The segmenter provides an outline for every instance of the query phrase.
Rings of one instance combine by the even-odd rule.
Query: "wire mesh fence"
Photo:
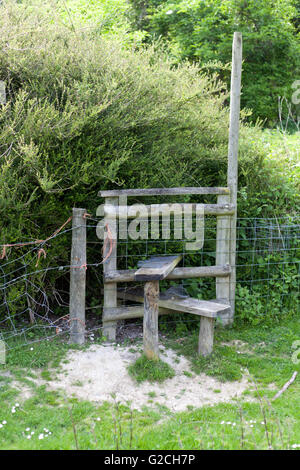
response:
[[[33,241],[0,245],[1,254],[0,267],[0,340],[5,342],[7,350],[41,341],[58,338],[68,341],[70,330],[69,307],[69,279],[72,265],[57,258],[55,246],[63,243],[65,248],[65,260],[70,259],[72,231],[68,221],[52,235],[44,240]],[[279,317],[285,313],[299,311],[300,216],[276,218],[240,218],[237,222],[236,281],[236,317],[246,321],[258,322],[265,317]],[[214,266],[216,261],[216,220],[208,217],[205,220],[205,234],[203,248],[196,252],[186,251],[184,239],[135,240],[127,239],[118,241],[117,265],[119,269],[134,269],[139,261],[155,254],[165,255],[176,254],[183,254],[183,266]],[[101,249],[103,242],[96,237],[98,218],[90,217],[87,223],[87,253],[86,338],[92,341],[101,334],[101,328],[103,272]],[[190,296],[202,299],[215,299],[215,279],[203,277],[178,281],[164,280],[161,284],[162,292],[174,283],[181,283]],[[175,325],[179,320],[179,316],[169,317],[163,319],[165,325]],[[196,321],[189,315],[184,315],[180,317],[180,323],[191,324]],[[140,320],[131,320],[130,325],[142,325]]]

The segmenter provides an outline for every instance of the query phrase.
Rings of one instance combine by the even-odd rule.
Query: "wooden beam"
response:
[[[116,284],[110,284],[104,283],[104,308],[112,308],[117,307],[117,288]],[[113,321],[107,321],[105,314],[104,312],[102,319],[103,325],[103,335],[110,341],[115,341],[116,337],[116,331],[117,323]],[[117,269],[117,240],[115,240],[115,244],[113,246],[112,251],[107,261],[103,265],[103,269],[104,277],[106,273]],[[116,197],[106,198],[106,203],[113,207],[118,207],[119,202],[119,198]],[[108,245],[107,250],[103,255],[103,259],[105,257],[109,249]],[[117,233],[117,229],[115,225],[113,228],[116,234]],[[109,223],[111,224],[115,224],[115,220]]]
[[[4,81],[0,80],[0,105],[5,105],[6,103],[6,86]]]
[[[87,210],[79,208],[73,208],[72,227],[72,242],[70,276],[70,304],[69,308],[70,318],[70,343],[83,344],[85,341],[85,302],[86,280],[86,219],[84,216]]]
[[[144,314],[144,307],[142,304],[139,306],[122,306],[114,308],[105,308],[104,311],[106,317],[108,321],[117,321],[129,319],[139,318],[143,318]],[[177,312],[173,310],[159,307],[158,315],[174,314]]]
[[[214,324],[215,322],[213,318],[211,318],[201,317],[200,322],[199,340],[198,345],[198,354],[203,356],[205,357],[211,354],[213,350],[214,332]]]
[[[230,278],[230,289],[231,317],[227,323],[232,323],[234,315],[235,305],[236,263],[236,230],[237,208],[238,171],[238,159],[239,137],[240,104],[241,88],[242,60],[242,33],[236,31],[233,38],[232,55],[231,86],[230,99],[230,118],[229,133],[228,156],[228,166],[227,181],[230,192],[230,201],[235,209],[231,220],[230,243],[230,264],[232,268],[232,272]]]
[[[157,215],[159,214],[163,216],[174,214],[174,216],[184,214],[184,204],[153,204],[143,206],[148,217],[151,217],[151,211]],[[104,214],[106,217],[127,218],[135,218],[139,215],[140,211],[140,205],[124,206],[113,207],[112,205],[104,205]],[[226,215],[230,215],[234,214],[235,207],[231,204],[203,204],[204,215],[213,215],[217,216]],[[196,206],[200,204],[189,204],[187,205],[192,206],[192,212],[196,212]]]
[[[183,267],[175,268],[172,272],[167,275],[166,279],[186,279],[190,278],[211,277],[228,277],[231,271],[230,265],[222,265],[224,266]],[[133,269],[128,270],[122,270],[106,272],[104,278],[106,283],[111,283],[130,282],[135,281],[135,275],[136,271]]]
[[[226,312],[230,311],[230,306],[216,302],[195,299],[190,297],[182,299],[180,298],[162,299],[164,298],[159,297],[158,302],[159,307],[161,307],[182,312],[190,313],[195,315],[202,316],[206,316],[211,318],[215,318],[221,312],[227,313]],[[120,298],[124,300],[129,300],[135,302],[144,302],[143,289],[139,288],[132,288],[124,290],[118,290],[116,295]]]
[[[230,261],[230,246],[231,224],[231,220],[232,216],[222,216],[217,218],[216,245],[216,265],[229,265]],[[216,298],[222,302],[227,302],[225,303],[230,304],[230,277],[228,276],[226,277],[218,277],[216,280]],[[230,196],[219,195],[218,198],[218,203],[228,203],[230,200]],[[231,311],[228,317],[220,316],[223,325],[227,324],[229,319],[231,316]]]
[[[98,196],[103,197],[121,196],[122,195],[130,197],[131,196],[151,196],[168,195],[172,196],[179,195],[210,195],[229,194],[230,192],[228,188],[222,187],[182,187],[178,188],[159,188],[137,189],[110,190],[99,191]]]
[[[144,309],[143,332],[143,339],[144,353],[148,359],[153,360],[159,360],[158,335],[158,310],[159,288],[159,281],[152,281],[150,282],[146,282],[144,288]]]
[[[172,271],[182,258],[182,255],[176,255],[174,256],[162,256],[160,257],[154,256],[147,260],[141,262],[141,266],[135,273],[134,277],[136,281],[141,281],[162,280],[166,278],[168,274]]]

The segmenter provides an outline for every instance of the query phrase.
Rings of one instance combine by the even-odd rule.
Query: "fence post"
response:
[[[4,81],[0,81],[0,104],[2,105],[6,104],[6,86]]]
[[[70,343],[84,344],[85,340],[85,301],[86,279],[86,219],[84,216],[87,210],[79,208],[73,208],[72,231],[71,267],[70,272]]]
[[[110,221],[111,231],[112,229],[114,240],[113,238],[114,244],[111,253],[107,261],[103,265],[103,271],[104,275],[108,273],[117,269],[117,224],[115,218]],[[117,283],[104,283],[104,308],[117,308]],[[103,335],[110,341],[116,341],[116,335],[117,321],[106,321],[105,311],[104,309],[103,316]],[[106,197],[105,200],[105,205],[110,205],[116,207],[119,205],[119,197]],[[103,252],[103,256],[104,258],[108,252]]]
[[[232,216],[218,216],[217,219],[216,242],[216,265],[221,266],[230,265],[230,244],[231,226],[231,222]],[[222,302],[229,304],[230,302],[230,275],[224,277],[216,277],[216,299]],[[218,195],[218,204],[230,204],[230,195]],[[231,314],[229,319],[228,314],[224,315],[221,314],[220,317],[222,324],[225,325],[231,321]]]
[[[231,86],[230,99],[230,121],[229,134],[228,157],[228,168],[227,181],[230,192],[230,201],[235,207],[234,215],[230,219],[230,263],[231,267],[230,284],[231,319],[227,322],[232,324],[233,320],[235,307],[236,262],[236,232],[237,210],[237,198],[238,176],[238,157],[239,135],[240,104],[241,86],[242,60],[242,33],[236,31],[233,38],[232,55]]]

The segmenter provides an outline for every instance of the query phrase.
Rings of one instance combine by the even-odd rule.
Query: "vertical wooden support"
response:
[[[73,208],[72,233],[71,267],[70,270],[70,305],[69,309],[70,317],[70,343],[83,344],[85,341],[85,300],[86,278],[86,220],[84,216],[87,210],[79,208]]]
[[[233,40],[232,57],[231,85],[230,100],[230,118],[229,135],[228,158],[228,166],[227,181],[230,192],[230,201],[235,207],[235,214],[231,217],[230,234],[230,263],[232,271],[230,277],[230,290],[231,318],[228,323],[233,323],[235,304],[236,264],[236,231],[237,209],[238,166],[238,155],[239,133],[240,104],[241,84],[242,62],[242,34],[239,32],[235,32]]]
[[[146,282],[144,288],[144,310],[143,331],[144,353],[148,359],[155,360],[159,360],[158,337],[158,311],[159,289],[159,281],[152,281],[150,282]]]
[[[211,354],[213,350],[214,330],[214,322],[215,322],[214,318],[202,317],[201,316],[200,323],[199,341],[198,346],[198,354],[203,356],[207,356]]]
[[[6,88],[5,83],[4,81],[0,81],[0,105],[2,105],[6,104]]]
[[[109,220],[106,216],[106,220],[107,220],[114,238],[114,243],[112,251],[108,259],[103,265],[103,271],[104,275],[109,272],[117,270],[117,223],[116,218]],[[104,308],[117,308],[117,283],[104,283]],[[117,321],[105,321],[105,315],[103,312],[103,335],[110,341],[115,341],[116,337],[116,333]],[[105,200],[105,205],[118,206],[119,202],[119,197],[106,197]],[[103,258],[107,255],[109,248],[109,243],[107,249],[105,253],[103,253]]]
[[[230,246],[231,224],[231,216],[218,216],[217,219],[216,248],[216,265],[219,266],[230,265]],[[221,302],[230,303],[230,279],[229,275],[225,277],[216,277],[216,299]],[[230,195],[220,195],[217,200],[218,204],[226,204],[230,203]],[[219,316],[223,325],[230,323],[231,319],[231,315],[225,314]]]

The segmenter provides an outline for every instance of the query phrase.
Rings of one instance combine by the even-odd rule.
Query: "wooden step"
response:
[[[137,281],[146,281],[161,280],[165,279],[170,272],[172,272],[175,267],[180,261],[182,259],[182,255],[176,255],[174,256],[153,256],[147,260],[139,262],[140,268],[135,272],[134,279]]]
[[[201,300],[189,297],[184,299],[178,298],[164,299],[162,294],[160,294],[158,306],[164,308],[181,312],[189,313],[210,318],[216,318],[220,314],[230,314],[230,305],[213,301]],[[118,289],[117,294],[118,298],[135,302],[144,303],[144,291],[140,288],[127,288],[125,289]]]

